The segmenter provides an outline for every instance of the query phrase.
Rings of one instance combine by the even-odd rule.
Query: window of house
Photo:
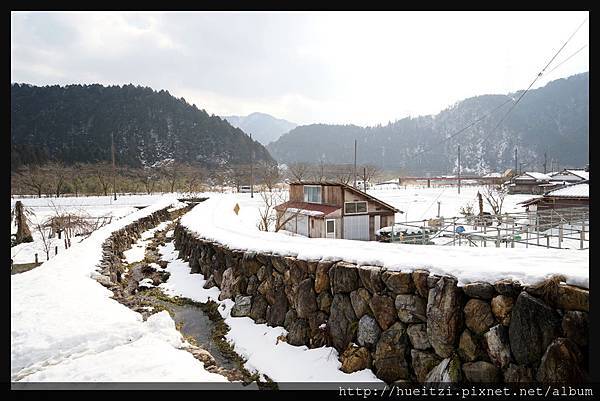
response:
[[[321,203],[321,186],[311,186],[305,185],[304,188],[304,201],[310,203]]]
[[[335,232],[335,220],[326,220],[326,234],[334,234]]]
[[[346,202],[345,204],[344,213],[347,214],[353,214],[366,213],[367,211],[367,202],[365,201],[361,201],[357,202]]]

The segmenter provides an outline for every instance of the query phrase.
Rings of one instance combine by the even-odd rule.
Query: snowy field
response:
[[[102,256],[101,245],[111,233],[152,212],[177,203],[174,196],[167,197],[146,209],[134,212],[93,233],[89,238],[73,246],[39,267],[27,272],[11,276],[11,381],[209,381],[226,382],[225,377],[205,371],[203,364],[182,348],[184,341],[167,312],[157,313],[144,322],[141,315],[111,299],[112,293],[93,279]]]
[[[589,251],[548,249],[535,247],[526,248],[458,247],[428,246],[311,238],[259,231],[256,225],[259,218],[259,209],[263,203],[259,195],[251,199],[249,194],[216,194],[181,218],[181,223],[197,233],[201,237],[219,242],[233,249],[246,250],[294,256],[307,260],[344,260],[362,265],[382,266],[391,270],[411,271],[417,269],[425,269],[435,274],[451,274],[458,278],[460,285],[477,281],[494,282],[499,279],[510,279],[519,280],[525,284],[534,284],[553,274],[565,274],[569,283],[589,287]],[[375,191],[371,192],[391,204],[412,214],[435,218],[437,210],[427,208],[440,194],[443,188],[430,189]],[[477,188],[461,189],[461,196],[444,198],[449,215],[455,215],[459,207],[476,196]],[[525,196],[507,196],[506,203],[507,210],[514,208]],[[240,206],[239,215],[235,214],[233,210],[236,203]],[[409,199],[419,199],[411,203]]]

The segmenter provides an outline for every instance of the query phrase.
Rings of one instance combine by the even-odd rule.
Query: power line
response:
[[[554,55],[550,60],[538,74],[525,91],[523,91],[519,97],[507,112],[487,135],[481,143],[484,144],[491,135],[505,120],[512,111],[525,95],[543,74],[548,67],[555,59],[558,55],[570,41],[588,19],[587,17],[577,28],[571,35]]]
[[[564,60],[556,66],[553,69],[546,73],[546,76],[550,74],[566,62],[577,54],[582,50],[588,46],[588,44],[586,44],[580,48]]]

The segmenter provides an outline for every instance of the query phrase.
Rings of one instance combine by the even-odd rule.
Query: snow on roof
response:
[[[584,170],[567,170],[568,172],[581,178],[584,180],[589,180],[589,172]]]
[[[551,191],[545,194],[545,196],[560,197],[589,197],[589,182],[583,182],[582,183],[578,183],[554,190]]]
[[[460,285],[478,281],[493,283],[501,279],[518,280],[525,284],[535,284],[554,274],[566,274],[568,283],[585,287],[589,287],[589,250],[565,250],[537,248],[453,247],[382,243],[378,242],[319,238],[294,237],[272,232],[259,231],[255,222],[248,219],[246,225],[244,220],[230,211],[236,203],[247,201],[236,194],[215,194],[182,217],[180,223],[200,238],[217,242],[231,249],[297,257],[307,261],[330,260],[342,260],[360,265],[373,266],[399,271],[429,270],[432,274],[449,274],[457,277]],[[250,209],[252,205],[242,204],[242,209]],[[259,211],[256,207],[256,221],[259,217]]]
[[[514,179],[523,179],[527,178],[523,176],[527,175],[537,180],[550,180],[550,176],[549,176],[546,174],[541,173],[537,172],[524,172],[524,173]]]
[[[494,173],[489,173],[484,175],[483,177],[488,178],[498,178],[502,177],[502,175],[501,173],[493,172]]]

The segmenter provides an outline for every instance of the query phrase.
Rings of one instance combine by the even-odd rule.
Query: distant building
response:
[[[390,205],[364,192],[346,184],[330,182],[302,182],[290,182],[290,196],[288,201],[275,207],[278,217],[283,221],[288,220],[282,228],[293,233],[313,238],[330,238],[372,241],[376,239],[375,232],[383,227],[392,225],[395,221],[395,213],[402,212]]]
[[[541,197],[527,200],[521,203],[529,213],[530,212],[559,209],[577,207],[589,207],[589,181],[584,181],[582,182],[568,185],[561,188],[550,191],[546,193]]]
[[[589,172],[584,170],[566,169],[560,172],[556,172],[549,174],[551,181],[559,181],[557,182],[563,181],[566,183],[574,183],[589,180]]]
[[[511,178],[510,181],[506,182],[509,194],[542,194],[545,190],[543,186],[544,185],[549,183],[551,179],[549,175],[537,172],[525,172]]]

